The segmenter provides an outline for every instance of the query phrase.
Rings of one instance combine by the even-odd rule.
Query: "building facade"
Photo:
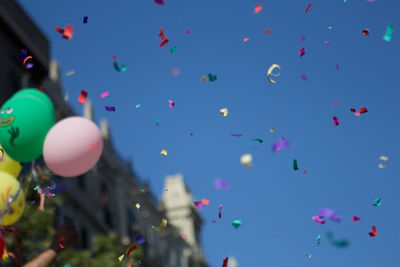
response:
[[[138,236],[144,237],[142,266],[183,267],[199,267],[207,266],[200,247],[199,235],[201,219],[195,209],[191,210],[188,216],[193,216],[192,220],[185,220],[185,227],[193,222],[193,231],[190,238],[182,238],[179,221],[170,216],[173,212],[169,210],[168,200],[163,201],[162,209],[151,193],[149,185],[143,182],[132,170],[132,164],[122,159],[114,148],[107,120],[101,120],[100,127],[104,142],[104,149],[101,157],[96,166],[88,172],[78,177],[65,179],[54,175],[52,177],[56,183],[65,185],[64,193],[66,200],[62,207],[58,207],[56,221],[60,224],[73,222],[79,231],[81,247],[90,250],[92,237],[100,233],[116,233],[121,237],[121,241],[125,246],[133,243]],[[36,88],[45,87],[44,91],[51,99],[55,107],[57,121],[67,117],[76,115],[62,94],[59,65],[49,59],[49,42],[22,9],[14,0],[0,1],[0,58],[2,62],[0,66],[0,106],[18,90],[29,87]],[[21,53],[21,48],[27,50],[28,55],[32,56],[34,67],[26,70],[18,58]],[[91,103],[87,101],[83,108],[85,117],[94,121],[95,117]],[[164,217],[168,220],[168,224],[164,230],[160,232],[154,231],[153,226],[158,226]],[[42,159],[36,161],[41,164]]]

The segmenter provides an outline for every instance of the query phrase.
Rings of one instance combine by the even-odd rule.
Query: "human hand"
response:
[[[65,226],[58,226],[54,235],[52,244],[50,248],[56,251],[56,252],[60,252],[63,248],[67,248],[76,243],[79,241],[78,234],[74,226],[72,225],[67,225]]]

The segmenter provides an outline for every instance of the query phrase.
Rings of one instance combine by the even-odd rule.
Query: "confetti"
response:
[[[116,57],[113,57],[114,61],[113,65],[115,70],[118,72],[125,72],[127,69],[126,65],[122,65],[120,68],[116,60]]]
[[[333,234],[329,232],[328,234],[327,232],[327,239],[330,240],[331,244],[335,246],[336,247],[340,248],[344,248],[348,246],[349,245],[349,241],[345,240],[334,240],[333,238]]]
[[[213,75],[210,73],[209,72],[208,77],[209,81],[212,82],[217,80],[217,75]]]
[[[68,93],[67,92],[64,96],[64,101],[68,101],[69,97]]]
[[[172,75],[176,76],[180,74],[180,70],[175,68],[176,69],[172,69],[171,72]]]
[[[178,49],[176,48],[178,47],[174,47],[170,49],[170,51],[172,54],[176,53]]]
[[[275,76],[275,77],[280,75],[280,73],[274,74],[272,74],[272,72],[275,68],[279,68],[280,71],[281,67],[279,65],[275,64],[274,64],[270,66],[267,72],[267,77],[268,81],[270,81],[272,83],[276,83],[275,81],[270,78],[270,76]]]
[[[185,34],[188,34],[192,31],[190,29],[186,31]]]
[[[169,42],[169,38],[165,36],[165,34],[163,28],[160,28],[159,31],[159,38],[164,41],[158,46],[161,47],[162,47]]]
[[[393,26],[392,24],[388,24],[385,34],[383,37],[383,40],[387,42],[390,42],[392,38],[393,30]]]
[[[262,4],[257,4],[254,9],[254,13],[256,14],[260,12],[262,9]]]
[[[68,77],[74,75],[75,71],[74,73],[74,70],[72,70],[66,73],[67,78]]]
[[[159,5],[164,5],[164,1],[162,0],[154,0],[155,3]]]
[[[331,210],[333,209],[325,208],[323,208],[318,211],[318,214],[320,218],[324,218],[329,219],[333,221],[340,222],[342,219],[342,217],[336,215],[335,211]]]
[[[122,256],[118,257],[118,259],[121,263],[122,259],[123,261],[124,255],[120,255]]]
[[[270,133],[274,133],[274,128],[270,128]]]
[[[33,63],[32,65],[31,63],[32,66],[30,67],[27,66],[26,63],[29,59],[33,59],[33,57],[31,56],[27,56],[23,61],[23,65],[24,65],[26,69],[32,68],[33,67]]]
[[[108,111],[116,111],[116,108],[112,106],[105,106],[105,110]]]
[[[221,203],[218,208],[218,214],[220,220],[222,217],[222,207],[223,207]]]
[[[100,98],[104,98],[108,96],[109,96],[109,92],[107,91],[105,92],[104,92],[100,94]]]
[[[81,90],[80,96],[79,97],[77,101],[79,103],[83,105],[83,103],[84,105],[87,99],[88,93],[88,92],[84,90]]]
[[[62,34],[62,36],[64,39],[71,40],[73,36],[74,29],[73,26],[67,25],[66,24],[65,29],[62,29],[56,26],[56,29],[55,29],[58,33]]]
[[[62,243],[62,242],[64,239],[64,237],[61,237],[59,240],[59,244],[60,248],[64,249],[65,247]]]
[[[374,202],[373,206],[377,207],[381,206],[382,202],[382,199],[381,198],[377,198],[376,200],[375,198],[375,204]]]
[[[294,171],[299,170],[298,166],[297,165],[297,159],[294,159],[293,162],[293,169]]]
[[[307,7],[305,11],[305,13],[307,13],[312,5],[311,2]]]
[[[221,116],[222,114],[225,118],[228,114],[229,113],[227,108],[224,108],[220,109]]]
[[[252,167],[252,155],[250,154],[245,154],[241,156],[240,160],[241,164],[245,167],[250,168]]]
[[[88,20],[88,16],[84,16],[83,19],[83,23],[86,24],[87,24]]]
[[[306,54],[305,50],[306,49],[302,48],[298,50],[299,56],[302,57]]]
[[[162,149],[161,153],[160,154],[165,157],[166,155],[167,157],[167,153],[168,153],[166,149]]]
[[[159,226],[156,227],[154,226],[151,227],[158,232],[161,232],[167,225],[167,220],[163,218]]]
[[[246,42],[250,39],[248,38],[244,38],[243,41]]]
[[[214,182],[214,188],[218,190],[226,190],[230,187],[229,186],[228,182],[221,179],[215,179]]]
[[[318,216],[313,216],[312,219],[313,220],[319,224],[325,224],[325,221],[321,218]]]
[[[372,230],[373,231],[368,233],[370,237],[374,237],[378,235],[376,234],[378,234],[375,226],[372,226],[371,228]]]
[[[140,108],[142,104],[142,101],[140,101],[136,106],[135,105],[136,109]]]
[[[362,35],[367,36],[369,35],[369,29],[367,28],[362,30]]]
[[[279,151],[283,148],[286,148],[290,146],[290,145],[289,141],[283,138],[279,140],[274,143],[272,147],[272,151]]]
[[[155,120],[155,122],[156,126],[160,126],[160,121],[159,120]]]
[[[319,246],[321,242],[320,239],[320,235],[318,235],[316,239],[317,243],[317,246]]]
[[[228,257],[226,257],[223,261],[222,267],[227,267],[228,261]]]
[[[264,29],[264,34],[268,35],[272,33],[272,30],[268,28],[266,29]]]
[[[386,163],[384,164],[379,164],[378,167],[381,168],[385,168],[389,160],[389,158],[385,156],[380,156],[380,158],[378,158]]]
[[[199,79],[203,82],[206,82],[207,81],[207,77],[205,76],[203,76]]]
[[[307,76],[305,74],[301,74],[301,80],[302,78],[305,82],[307,80]]]
[[[304,42],[306,39],[304,35],[301,35],[300,38],[300,42]]]
[[[354,215],[353,214],[352,219],[351,221],[354,222],[359,221],[362,219],[358,217]]]
[[[169,104],[170,109],[171,108],[174,108],[175,104],[175,102],[171,100],[168,100]]]
[[[201,209],[205,208],[204,207],[203,203],[200,201],[195,201],[193,202],[195,206]]]
[[[335,116],[333,116],[333,120],[332,124],[338,126],[339,124],[339,119]]]
[[[134,245],[131,247],[130,248],[127,253],[127,256],[128,258],[131,253],[132,252],[136,249],[138,248],[136,247],[138,246]]]
[[[209,205],[209,200],[205,199],[202,199],[201,203],[202,201],[202,204],[207,205]]]
[[[241,137],[243,135],[241,134],[231,134],[231,136],[237,137]]]
[[[311,254],[306,254],[306,257],[310,260],[312,256]]]
[[[139,203],[136,203],[136,208],[139,209],[141,207]]]
[[[327,45],[330,45],[329,41],[325,41],[323,42]]]
[[[236,220],[232,222],[232,226],[236,229],[238,229],[242,224],[243,223],[239,220]]]

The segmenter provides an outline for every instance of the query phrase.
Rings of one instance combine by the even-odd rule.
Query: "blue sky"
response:
[[[400,3],[394,0],[369,2],[361,0],[335,0],[315,1],[306,15],[304,11],[310,2],[289,0],[273,1],[229,1],[225,0],[181,1],[165,0],[165,6],[156,5],[152,0],[80,1],[19,0],[51,42],[52,56],[61,63],[63,88],[70,96],[69,102],[80,115],[83,109],[76,101],[81,89],[86,89],[95,106],[96,119],[103,117],[109,119],[116,149],[126,158],[132,159],[135,171],[144,179],[149,179],[156,195],[161,196],[165,175],[181,172],[196,199],[208,198],[211,204],[201,211],[205,224],[202,237],[204,250],[212,266],[219,267],[226,256],[234,255],[242,266],[327,266],[398,266],[398,259],[400,184],[396,169],[399,159],[398,76],[400,18],[398,14]],[[330,222],[321,226],[310,219],[323,207],[332,208],[345,219],[340,223]],[[348,239],[351,245],[343,250],[333,247],[326,238],[326,231],[331,231],[336,239]],[[71,41],[64,40],[54,29],[67,24],[75,26],[75,34]],[[282,69],[275,85],[266,80],[267,68],[278,63]],[[283,136],[291,142],[291,147],[272,154],[270,145]],[[213,188],[214,178],[224,179],[230,183],[229,191],[218,191]],[[249,169],[240,165],[240,156],[245,153],[253,154],[253,168]],[[162,26],[170,41],[165,47],[159,48],[158,30]],[[389,22],[395,26],[391,43],[381,39]],[[127,72],[119,73],[113,69],[112,55],[118,56],[118,62],[127,66]],[[247,142],[254,137],[263,139],[263,148],[252,148]],[[209,73],[217,74],[218,81],[202,83],[200,77]],[[387,155],[390,159],[387,168],[378,169],[380,155]],[[369,111],[357,118],[349,109],[367,107]],[[379,236],[372,238],[368,235],[373,224],[377,227]],[[236,231],[231,224],[236,218],[244,224]],[[377,197],[383,198],[382,207],[371,206]],[[263,10],[257,14],[253,14],[255,4],[263,4]],[[292,159],[297,159],[300,171],[292,171]],[[104,105],[116,106],[116,112],[105,112]],[[218,113],[220,108],[230,109],[227,118]],[[332,116],[340,118],[340,126],[332,126]],[[223,204],[222,220],[217,220],[219,204]],[[360,222],[350,223],[352,214],[362,217]],[[108,89],[110,97],[101,99],[97,96]],[[307,54],[300,58],[297,51],[303,46]],[[165,147],[169,155],[164,159],[159,152]],[[370,29],[370,36],[360,34],[365,27]],[[317,248],[315,239],[321,233],[321,245]],[[178,76],[171,75],[172,68],[181,70]],[[173,109],[168,107],[169,98],[176,103]],[[177,53],[171,55],[169,48],[178,47]],[[64,76],[70,70],[76,71],[72,77]],[[81,23],[84,16],[88,16],[88,24]],[[264,34],[265,28],[271,28],[272,34]],[[232,137],[231,133],[241,133],[243,137]],[[308,81],[300,79],[301,74],[307,75]],[[138,109],[134,108],[141,100],[143,105]],[[155,126],[155,120],[160,120],[160,126]],[[301,34],[307,39],[300,43]],[[268,131],[272,127],[276,130],[273,134]]]

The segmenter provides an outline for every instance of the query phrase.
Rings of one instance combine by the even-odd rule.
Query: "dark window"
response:
[[[101,187],[101,200],[100,198],[102,209],[103,217],[104,221],[108,227],[112,228],[113,224],[112,221],[112,217],[111,212],[109,206],[110,206],[109,199],[108,189],[106,184],[102,182]]]
[[[127,213],[128,223],[127,227],[128,229],[127,228],[128,236],[131,238],[133,238],[134,234],[133,228],[132,228],[135,223],[136,220],[134,215],[132,211],[129,209],[127,209]]]

